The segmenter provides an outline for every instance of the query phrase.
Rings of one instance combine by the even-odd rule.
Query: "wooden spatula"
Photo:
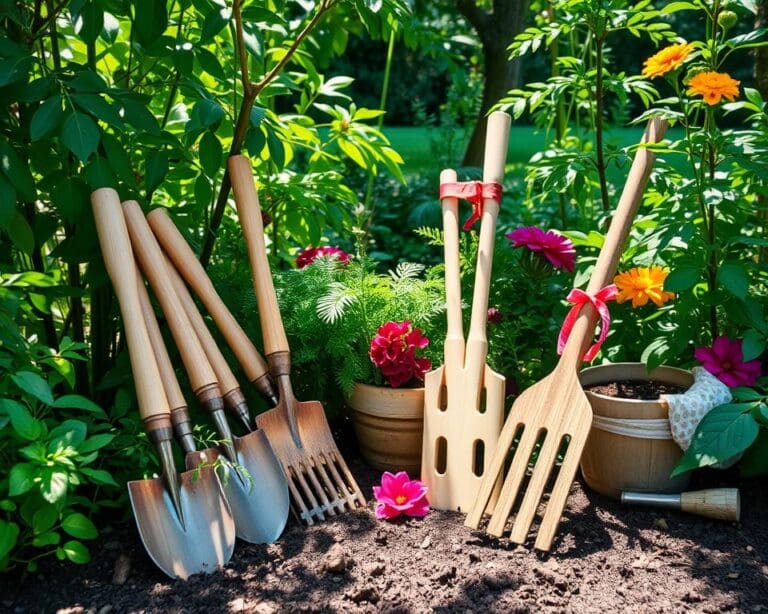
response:
[[[554,372],[524,391],[514,403],[500,436],[496,450],[481,484],[474,506],[465,523],[468,527],[477,528],[489,502],[496,482],[512,449],[514,441],[519,438],[510,466],[487,528],[489,534],[501,536],[533,457],[534,448],[539,444],[532,473],[513,524],[510,539],[518,544],[525,542],[548,480],[556,464],[558,453],[567,445],[535,542],[536,549],[550,550],[592,421],[592,410],[578,380],[577,372],[594,333],[598,314],[587,304],[580,312]],[[586,292],[592,296],[612,281],[635,214],[639,206],[655,157],[648,149],[641,147],[636,153],[622,194]],[[657,143],[663,138],[668,124],[663,120],[654,117],[648,123],[642,143]]]

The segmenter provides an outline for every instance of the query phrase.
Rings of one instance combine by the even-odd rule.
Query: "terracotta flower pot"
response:
[[[383,471],[407,471],[410,476],[418,476],[420,472],[423,428],[424,388],[413,389],[381,387],[362,384],[356,384],[347,401],[362,456],[370,466]]]
[[[586,391],[595,417],[589,437],[581,458],[581,469],[585,482],[599,493],[618,499],[622,491],[659,492],[681,492],[688,485],[689,473],[670,479],[670,473],[684,453],[675,442],[668,431],[668,407],[660,400],[643,400],[612,397]],[[688,371],[670,367],[660,367],[648,373],[643,363],[614,363],[584,369],[579,376],[583,387],[625,380],[655,381],[689,387],[693,384],[693,375]]]

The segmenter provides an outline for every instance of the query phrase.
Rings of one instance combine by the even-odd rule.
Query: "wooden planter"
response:
[[[668,433],[663,433],[663,420],[669,419],[666,402],[616,398],[586,391],[595,417],[589,438],[581,457],[581,469],[585,482],[593,489],[602,494],[619,499],[622,491],[659,492],[680,492],[688,485],[689,473],[670,479],[669,475],[684,453]],[[642,363],[616,363],[588,368],[580,372],[580,380],[583,387],[623,380],[652,380],[689,387],[693,384],[693,375],[688,371],[670,367],[660,367],[648,373]],[[626,428],[633,432],[629,435],[610,432]],[[624,423],[622,419],[641,421],[636,423]]]
[[[416,478],[420,475],[423,427],[424,389],[397,389],[357,384],[347,400],[362,456],[368,464],[377,469],[390,472],[407,471],[410,476]]]

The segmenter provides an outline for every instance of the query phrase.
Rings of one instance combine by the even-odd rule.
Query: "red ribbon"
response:
[[[606,302],[614,300],[618,293],[617,287],[612,284],[603,288],[593,295],[576,288],[572,289],[567,297],[567,301],[574,305],[568,313],[562,325],[558,339],[558,355],[562,353],[573,327],[584,305],[591,304],[601,317],[600,331],[597,339],[584,355],[583,360],[590,361],[596,356],[608,334],[611,322],[610,313]]]
[[[497,183],[484,183],[480,181],[445,183],[440,184],[440,199],[452,197],[462,199],[472,203],[473,207],[473,211],[471,216],[464,224],[463,229],[467,231],[482,217],[484,201],[486,199],[490,199],[498,203],[501,203],[502,193],[502,186]]]

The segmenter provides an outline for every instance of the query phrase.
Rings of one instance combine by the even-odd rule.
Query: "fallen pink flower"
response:
[[[373,486],[374,497],[377,501],[375,511],[376,517],[380,519],[393,519],[403,514],[412,517],[424,517],[430,510],[426,497],[427,487],[419,480],[411,480],[405,470],[394,474],[387,472],[383,473],[380,486]]]

